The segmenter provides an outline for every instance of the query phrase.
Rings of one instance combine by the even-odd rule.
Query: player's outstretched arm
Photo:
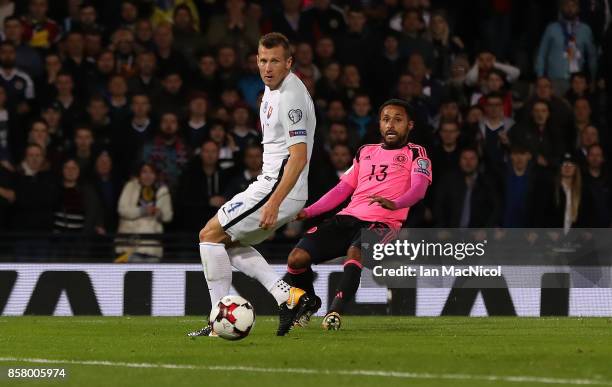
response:
[[[279,208],[282,202],[295,185],[300,175],[307,163],[307,144],[301,142],[290,146],[288,149],[289,153],[289,158],[285,166],[282,177],[277,187],[274,192],[266,203],[262,208],[262,213],[260,223],[260,227],[264,229],[273,227],[277,220]]]
[[[381,196],[371,196],[370,204],[377,203],[384,208],[389,210],[393,210],[410,207],[412,206],[424,198],[430,182],[424,175],[412,175],[412,183],[410,189],[403,194],[398,198],[392,201]]]
[[[308,218],[314,217],[329,211],[335,208],[343,202],[354,192],[355,188],[348,183],[341,180],[337,185],[330,190],[317,201],[308,207],[300,211],[296,220],[302,220]]]

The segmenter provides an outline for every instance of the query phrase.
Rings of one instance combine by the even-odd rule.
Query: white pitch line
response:
[[[241,366],[208,366],[177,364],[135,363],[106,361],[100,360],[74,360],[4,357],[0,357],[0,362],[16,362],[50,364],[70,364],[90,366],[101,366],[135,368],[152,368],[221,371],[238,371],[260,373],[299,374],[319,374],[343,376],[355,376],[382,377],[406,379],[427,379],[450,380],[495,381],[518,383],[525,383],[579,385],[612,386],[612,381],[589,379],[568,379],[519,375],[515,376],[462,374],[444,374],[373,370],[333,370],[301,368],[276,368]]]

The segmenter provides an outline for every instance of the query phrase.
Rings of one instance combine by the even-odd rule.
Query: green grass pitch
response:
[[[11,380],[0,374],[0,385],[85,386],[211,386],[219,387],[288,386],[540,386],[612,385],[612,318],[420,318],[408,317],[345,317],[342,331],[326,332],[320,328],[320,319],[314,319],[309,328],[292,330],[288,336],[281,338],[274,336],[277,322],[276,317],[258,316],[254,329],[245,340],[234,342],[210,338],[188,339],[186,332],[201,325],[200,319],[190,317],[0,317],[0,368],[5,374],[8,367],[66,368],[69,376],[64,380]]]

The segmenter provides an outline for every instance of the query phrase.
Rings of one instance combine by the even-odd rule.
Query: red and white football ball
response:
[[[237,340],[245,338],[249,333],[253,326],[255,321],[255,315],[253,306],[245,299],[236,295],[230,295],[224,297],[212,308],[209,320],[212,325],[213,331],[219,336],[225,339],[232,340]]]

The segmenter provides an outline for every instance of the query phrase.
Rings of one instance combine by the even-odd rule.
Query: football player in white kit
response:
[[[280,33],[270,33],[260,38],[258,50],[258,64],[261,77],[266,87],[260,109],[260,118],[263,135],[263,166],[261,175],[244,191],[225,203],[199,233],[201,259],[210,294],[211,304],[215,305],[223,296],[229,294],[232,277],[232,266],[260,282],[275,298],[279,306],[280,319],[277,335],[284,336],[294,324],[315,302],[301,289],[289,286],[269,265],[259,252],[252,247],[266,239],[280,227],[293,220],[303,207],[307,199],[308,165],[312,151],[316,121],[313,102],[305,86],[299,78],[291,72],[292,58],[288,39]],[[189,333],[190,337],[215,335],[208,324],[202,329]]]

